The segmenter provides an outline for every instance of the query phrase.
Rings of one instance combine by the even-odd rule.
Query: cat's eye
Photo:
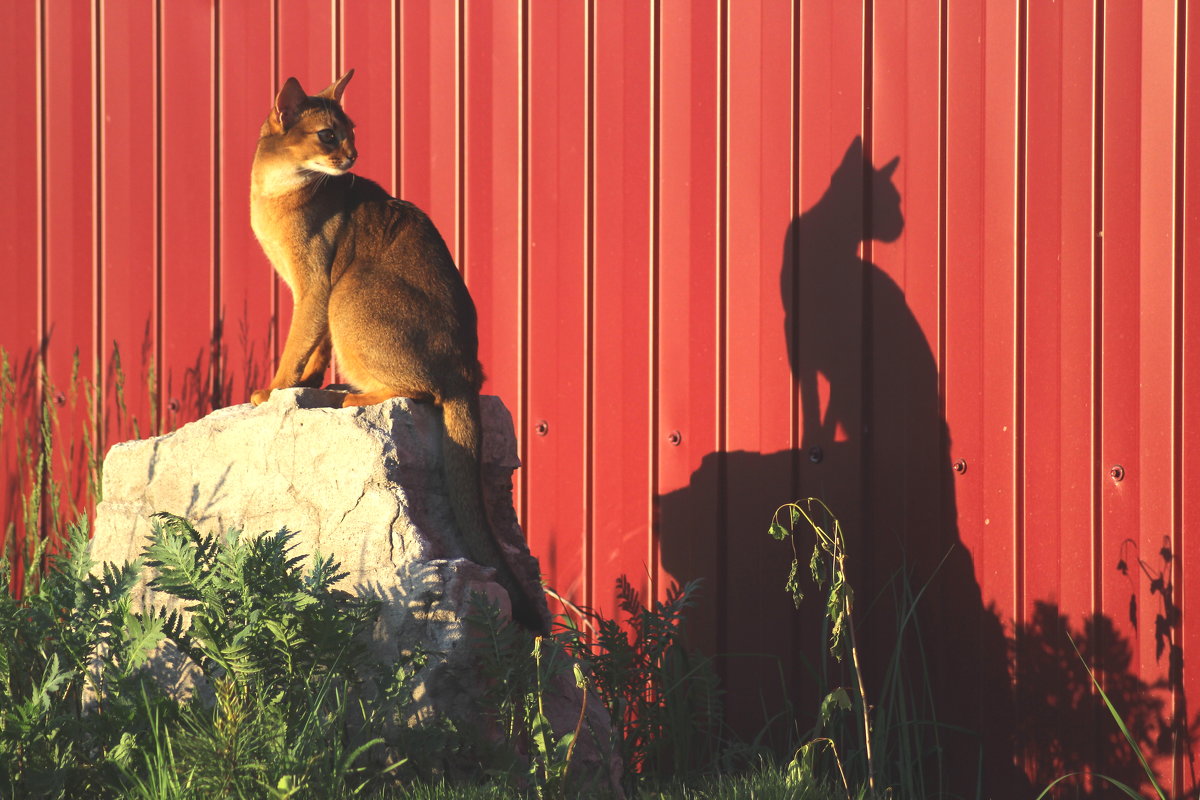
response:
[[[328,145],[333,145],[337,143],[336,135],[332,129],[323,129],[317,132],[317,136],[322,143]]]

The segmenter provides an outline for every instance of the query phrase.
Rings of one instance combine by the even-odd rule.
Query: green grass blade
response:
[[[1093,684],[1099,693],[1110,713],[1124,737],[1136,755],[1150,783],[1154,788],[1160,800],[1166,800],[1165,794],[1159,785],[1151,768],[1145,758],[1140,748],[1133,738],[1111,701],[1096,678],[1091,668],[1084,659],[1072,637],[1067,633],[1067,638],[1086,669]],[[1105,778],[1119,787],[1127,788],[1118,782],[1111,779]],[[1135,792],[1132,797],[1141,797]]]
[[[1146,800],[1139,792],[1118,780],[1102,774],[1093,774],[1092,777],[1097,780],[1102,780],[1115,787],[1127,796],[1136,800]],[[1090,773],[1078,772],[1072,772],[1057,778],[1048,785],[1034,800],[1040,800],[1048,796],[1049,792],[1057,785],[1072,778],[1085,776]],[[1160,789],[1159,794],[1163,795]]]

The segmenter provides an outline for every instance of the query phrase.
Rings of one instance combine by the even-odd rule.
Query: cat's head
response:
[[[264,143],[270,138],[269,150],[278,167],[290,167],[301,173],[320,173],[340,176],[352,167],[357,157],[354,139],[354,124],[341,108],[341,97],[355,70],[351,70],[316,96],[308,96],[295,77],[289,78],[279,92],[270,114],[261,131],[261,139]]]

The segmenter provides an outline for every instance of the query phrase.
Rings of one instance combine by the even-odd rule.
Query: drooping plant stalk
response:
[[[829,593],[826,604],[826,613],[831,623],[830,652],[840,662],[843,657],[843,635],[846,636],[860,704],[860,722],[866,758],[868,790],[871,797],[876,797],[874,761],[868,702],[858,652],[858,647],[852,614],[853,604],[853,590],[846,578],[846,556],[845,539],[839,521],[824,502],[814,497],[783,505],[775,512],[769,530],[771,536],[780,542],[788,538],[793,551],[793,558],[785,587],[798,609],[804,595],[799,583],[799,555],[794,534],[797,523],[803,519],[816,538],[809,566],[812,579],[822,589],[825,582],[822,566],[827,557],[832,568]],[[814,504],[832,523],[832,534],[816,521],[813,512]],[[784,510],[788,512],[789,525],[785,526],[779,519]]]

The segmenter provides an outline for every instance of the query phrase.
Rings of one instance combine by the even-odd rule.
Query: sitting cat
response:
[[[434,402],[442,409],[444,422],[444,468],[454,513],[470,559],[496,569],[498,580],[511,597],[514,618],[532,630],[544,631],[541,603],[521,587],[493,538],[482,503],[479,464],[481,434],[478,396],[484,377],[477,355],[477,326],[475,306],[444,242],[431,220],[415,205],[392,197],[377,183],[348,173],[357,158],[353,124],[339,104],[353,69],[315,97],[308,96],[294,77],[286,80],[261,131],[252,169],[251,216],[253,230],[272,264],[293,292],[294,313],[277,372],[269,387],[252,393],[253,404],[263,403],[275,388],[321,385],[332,352],[336,353],[340,372],[356,391],[345,395],[343,406],[368,405],[399,396]]]

